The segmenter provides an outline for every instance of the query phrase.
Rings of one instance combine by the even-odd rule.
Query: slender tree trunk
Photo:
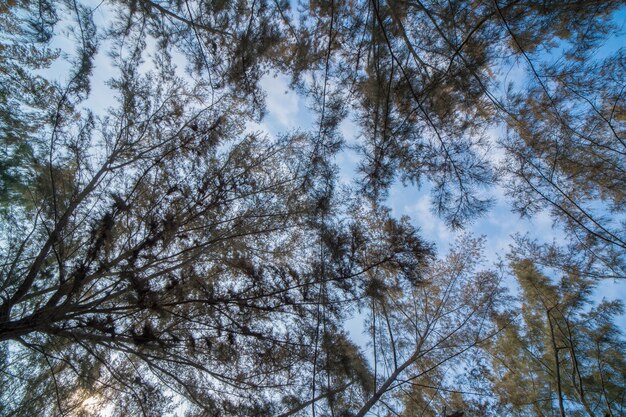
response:
[[[554,330],[550,315],[550,310],[547,310],[547,316],[548,322],[551,334],[551,339],[554,355],[555,368],[557,388],[558,400],[560,415],[561,417],[565,417],[565,413],[564,408],[562,392],[559,359],[558,349],[555,338]]]
[[[602,365],[600,355],[600,346],[596,341],[596,358],[598,365],[599,374],[601,383],[602,391],[606,406],[607,406],[607,411],[606,415],[610,417],[614,417],[611,407],[611,405],[608,399],[607,395],[604,381]]]

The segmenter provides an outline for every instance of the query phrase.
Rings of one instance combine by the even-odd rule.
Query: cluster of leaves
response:
[[[431,2],[323,0],[306,3],[294,14],[287,1],[107,0],[97,4],[75,0],[7,0],[0,8],[0,415],[180,415],[289,416],[442,415],[618,415],[625,411],[624,350],[613,318],[622,311],[620,302],[592,305],[590,294],[603,278],[625,278],[624,56],[621,51],[604,59],[591,59],[593,52],[612,32],[611,14],[622,5],[618,2]],[[460,227],[489,210],[489,187],[502,178],[522,215],[546,208],[573,238],[570,246],[544,246],[520,237],[508,272],[493,272],[481,265],[482,241],[465,237],[440,260],[407,218],[395,219],[384,205],[385,195],[396,178],[431,187],[435,211],[452,227]],[[317,128],[272,139],[248,127],[265,113],[260,79],[269,69],[288,73],[317,116]],[[357,121],[360,175],[352,189],[338,189],[334,157],[345,147],[338,125],[350,114]],[[111,69],[106,114],[97,113],[91,93],[95,69],[104,59]],[[528,69],[528,84],[498,97],[499,71],[516,60]],[[365,319],[367,342],[355,343],[345,326],[355,314]],[[515,301],[500,284],[505,274],[515,274],[522,289]],[[508,133],[495,144],[486,132],[503,123]],[[488,154],[494,145],[504,152],[503,166],[497,166]],[[550,64],[543,55],[559,46],[562,59]],[[544,275],[543,267],[563,276],[558,285]]]

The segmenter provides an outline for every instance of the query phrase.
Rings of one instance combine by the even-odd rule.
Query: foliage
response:
[[[15,3],[8,2],[0,7],[0,147],[0,207],[4,212],[13,201],[25,202],[21,199],[28,191],[27,185],[32,181],[32,169],[39,164],[40,153],[39,144],[30,136],[44,125],[49,102],[46,100],[55,89],[47,79],[37,74],[37,71],[49,67],[52,61],[58,57],[58,52],[48,47],[45,42],[50,37],[49,28],[57,19],[54,12],[42,2],[38,21],[22,17]],[[35,6],[25,2],[18,4],[34,14]]]
[[[491,342],[490,350],[493,356],[493,380],[494,390],[506,414],[518,416],[537,415],[601,415],[616,416],[624,413],[624,393],[623,376],[626,369],[626,352],[623,346],[621,333],[613,321],[615,316],[622,312],[623,306],[619,301],[610,302],[606,301],[594,306],[589,298],[595,284],[584,276],[573,274],[563,277],[558,284],[554,284],[536,268],[530,260],[523,260],[512,265],[521,289],[520,297],[521,311],[508,311],[509,315],[521,316],[521,320],[510,320],[516,324],[509,326]]]
[[[369,415],[619,415],[624,413],[624,350],[615,319],[623,311],[619,301],[593,302],[592,292],[607,278],[625,278],[624,52],[595,53],[616,34],[615,15],[624,11],[620,2],[537,1],[309,1],[293,10],[289,1],[158,0],[7,0],[0,7],[0,415],[364,416]],[[483,265],[483,240],[464,236],[441,257],[407,218],[396,219],[384,204],[389,190],[397,179],[430,189],[434,211],[452,228],[461,228],[490,210],[495,184],[507,190],[518,213],[529,216],[546,209],[567,238],[567,244],[539,244],[530,237],[518,237],[509,259],[521,292],[510,297],[502,284],[512,272]],[[315,127],[272,137],[249,128],[266,113],[260,79],[270,71],[284,71],[315,113]],[[348,188],[338,186],[336,156],[347,148],[339,125],[349,117],[356,121],[359,174]],[[525,74],[523,82],[503,85],[503,73],[512,68]],[[363,340],[347,329],[356,317],[364,320]],[[92,92],[106,70],[106,99]]]

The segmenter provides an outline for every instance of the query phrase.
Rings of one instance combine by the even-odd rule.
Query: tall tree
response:
[[[49,102],[47,100],[54,90],[49,80],[36,72],[49,67],[53,60],[58,57],[59,52],[48,47],[46,43],[51,37],[51,28],[58,18],[46,2],[42,2],[38,8],[28,2],[19,2],[20,6],[28,10],[27,18],[22,17],[15,3],[9,2],[0,6],[0,182],[0,209],[4,211],[10,208],[11,202],[22,201],[28,190],[26,186],[31,183],[33,170],[41,156],[39,146],[30,136],[44,125]]]
[[[565,64],[534,60],[527,54],[527,64],[533,72],[528,91],[511,95],[507,136],[503,142],[508,155],[503,171],[510,179],[506,186],[513,197],[516,209],[523,215],[531,215],[540,210],[549,211],[554,219],[572,238],[565,248],[544,247],[526,251],[526,256],[539,256],[544,263],[556,266],[550,254],[556,251],[564,255],[576,253],[577,257],[564,264],[593,263],[596,277],[623,278],[626,270],[624,225],[625,153],[623,110],[624,106],[623,89],[624,58],[622,49],[613,52],[604,58],[593,58],[598,48],[589,48],[588,44],[595,45],[606,30],[610,30],[612,21],[598,29],[590,22],[588,35],[582,36],[579,42],[564,43],[568,48]],[[531,249],[532,242],[525,242],[519,248]]]
[[[584,276],[571,274],[555,284],[539,271],[529,259],[514,263],[512,267],[521,289],[519,297],[522,310],[510,310],[503,317],[521,317],[492,340],[489,349],[492,355],[493,373],[493,389],[498,398],[502,412],[515,416],[540,415],[571,415],[592,416],[601,415],[616,416],[624,413],[624,389],[623,378],[626,366],[623,336],[614,322],[616,316],[622,312],[622,303],[605,301],[596,306],[591,304],[590,296],[595,284]]]
[[[40,171],[32,191],[31,209],[24,208],[23,220],[10,225],[4,252],[0,337],[3,341],[3,367],[12,377],[5,385],[3,404],[22,414],[64,413],[80,406],[87,396],[97,393],[98,401],[114,400],[119,413],[154,415],[162,405],[157,397],[180,391],[202,407],[212,407],[211,398],[219,386],[271,386],[270,379],[281,378],[274,366],[289,355],[271,361],[260,359],[296,342],[284,335],[290,328],[270,330],[264,327],[281,309],[262,296],[257,304],[254,291],[271,292],[271,284],[260,284],[257,270],[264,262],[278,269],[284,254],[299,238],[289,231],[300,224],[307,209],[306,193],[299,192],[306,172],[299,160],[297,139],[271,144],[255,134],[244,135],[237,119],[237,102],[201,108],[191,91],[165,67],[157,73],[142,75],[128,66],[113,87],[119,89],[120,104],[107,118],[82,120],[59,133],[49,147],[56,158]],[[264,346],[239,351],[235,348],[262,334]],[[235,363],[265,363],[266,369],[242,368]],[[237,400],[223,397],[221,408]],[[248,405],[253,409],[255,401],[253,394]]]
[[[347,2],[337,1],[312,3],[297,34],[294,66],[296,81],[307,85],[304,73],[324,74],[345,90],[345,106],[353,110],[360,134],[362,185],[368,195],[380,199],[396,178],[426,186],[432,193],[433,208],[452,226],[459,227],[486,212],[492,199],[488,190],[498,177],[516,200],[516,207],[523,215],[547,207],[584,250],[596,252],[607,267],[623,276],[623,194],[624,182],[623,151],[623,53],[614,47],[608,57],[596,53],[606,41],[620,43],[618,28],[620,2],[445,2],[422,2],[386,1]],[[502,85],[510,68],[522,73],[523,83]],[[509,132],[496,140],[488,136],[489,129],[505,125]],[[498,147],[507,156],[499,167],[488,154]],[[313,86],[320,83],[321,77],[313,78]]]
[[[401,279],[385,276],[390,272],[384,267],[370,271],[364,308],[368,308],[367,329],[370,339],[369,347],[374,369],[375,385],[372,394],[356,413],[358,417],[377,412],[405,416],[435,416],[466,412],[484,414],[484,396],[491,396],[490,390],[481,387],[473,391],[464,373],[474,369],[484,343],[502,330],[489,318],[499,306],[501,292],[500,277],[492,271],[481,269],[483,240],[466,236],[455,243],[447,256],[437,260],[422,270],[417,280],[408,286]]]

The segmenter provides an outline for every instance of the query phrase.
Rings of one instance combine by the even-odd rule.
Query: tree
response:
[[[44,125],[45,114],[48,109],[46,99],[52,92],[53,88],[48,80],[40,75],[36,75],[36,71],[48,67],[54,59],[58,57],[59,52],[47,47],[45,41],[50,38],[50,28],[57,19],[54,13],[43,1],[38,11],[39,19],[20,19],[15,6],[10,3],[0,6],[0,32],[2,36],[0,41],[0,145],[2,149],[0,155],[0,206],[3,211],[8,210],[11,202],[23,199],[32,178],[32,168],[38,164],[37,144],[28,138]],[[33,5],[26,2],[19,2],[20,6],[35,14]]]
[[[520,213],[527,216],[542,208],[550,210],[555,221],[564,227],[578,246],[605,269],[605,274],[624,277],[623,194],[624,184],[623,147],[623,52],[615,48],[605,57],[596,53],[605,41],[619,43],[616,13],[622,2],[445,2],[376,1],[360,2],[315,2],[296,36],[299,42],[294,66],[296,81],[305,84],[301,73],[322,73],[306,91],[319,91],[328,79],[344,91],[345,107],[350,108],[359,127],[363,191],[374,198],[382,198],[395,178],[425,186],[431,191],[434,210],[453,227],[460,227],[486,212],[492,200],[488,190],[497,180],[510,192]],[[501,85],[511,69],[524,72],[523,83]],[[495,147],[505,154],[502,164],[495,164],[489,154]],[[505,125],[507,134],[492,140],[487,131]]]
[[[81,108],[89,90],[89,70],[98,40],[89,10],[77,6],[75,13],[83,36],[78,38],[79,50],[66,86],[52,85],[41,129],[27,122],[30,143],[37,145],[38,164],[19,161],[31,174],[24,205],[12,205],[13,212],[3,218],[2,270],[0,316],[3,415],[45,415],[90,413],[88,406],[110,405],[115,415],[160,415],[168,397],[185,396],[191,407],[206,413],[257,414],[269,405],[264,396],[289,381],[289,364],[307,353],[306,335],[289,316],[297,305],[281,296],[299,275],[297,269],[289,276],[283,264],[292,248],[306,240],[306,215],[311,205],[306,189],[312,178],[303,159],[311,156],[301,135],[271,143],[256,133],[243,133],[249,109],[240,98],[241,91],[223,87],[219,96],[211,85],[199,83],[189,86],[178,76],[169,54],[160,49],[154,57],[154,72],[141,71],[142,41],[135,32],[127,29],[125,38],[112,38],[118,49],[113,58],[120,75],[109,82],[119,101],[106,118]],[[268,327],[272,321],[282,322],[281,329]],[[226,390],[229,396],[215,395]],[[21,9],[15,15],[33,10]]]
[[[406,288],[399,282],[384,277],[385,270],[376,270],[370,274],[367,303],[371,310],[368,318],[375,379],[376,383],[374,392],[355,415],[362,416],[377,409],[393,415],[412,416],[416,415],[435,416],[467,412],[485,415],[483,397],[491,396],[490,391],[481,386],[474,392],[468,377],[470,372],[476,372],[477,358],[481,357],[482,345],[502,330],[489,318],[500,306],[501,290],[500,277],[492,271],[479,269],[482,261],[483,241],[466,236],[455,243],[447,256],[434,262],[425,269],[417,286]]]
[[[504,413],[517,416],[536,415],[602,415],[615,416],[624,412],[624,394],[623,377],[626,365],[623,338],[614,321],[616,315],[622,312],[622,303],[605,301],[596,306],[591,304],[590,295],[595,285],[594,281],[579,275],[565,276],[555,285],[529,260],[522,260],[511,265],[521,289],[519,299],[522,310],[510,310],[501,317],[521,316],[521,320],[516,320],[497,337],[491,340],[489,349],[493,358],[493,388]]]
[[[623,99],[623,51],[619,50],[603,59],[586,58],[597,49],[588,49],[586,43],[596,44],[603,31],[611,27],[609,23],[601,30],[593,30],[581,45],[574,43],[568,53],[569,61],[567,65],[543,64],[540,75],[536,72],[527,94],[512,94],[509,127],[509,131],[504,142],[508,155],[505,171],[512,179],[507,185],[510,194],[514,196],[516,209],[524,215],[531,215],[540,210],[548,210],[555,221],[572,237],[567,247],[559,248],[549,244],[540,249],[529,241],[518,246],[527,249],[526,256],[540,257],[543,263],[555,265],[552,253],[558,252],[566,256],[579,255],[565,264],[594,264],[595,276],[609,278],[624,277],[625,266],[624,207],[624,148]],[[540,71],[529,58],[528,62],[533,71]]]
[[[242,102],[241,92],[232,86],[219,89],[201,82],[189,86],[179,77],[167,50],[158,49],[153,57],[153,71],[142,72],[142,40],[128,31],[127,38],[113,38],[117,51],[112,57],[120,75],[109,82],[118,100],[105,118],[82,109],[89,87],[89,63],[96,51],[79,49],[78,68],[65,86],[56,85],[51,100],[53,109],[43,128],[31,133],[45,159],[33,167],[26,202],[3,219],[6,236],[3,246],[2,302],[0,306],[3,415],[89,414],[103,408],[116,415],[161,415],[173,411],[179,403],[186,413],[242,415],[294,413],[315,402],[330,398],[345,398],[368,388],[369,372],[357,347],[344,335],[339,320],[347,307],[334,309],[371,265],[392,264],[403,271],[420,264],[425,249],[410,230],[381,247],[377,257],[355,258],[367,240],[350,241],[353,231],[329,217],[334,201],[327,186],[330,173],[320,173],[310,161],[320,160],[313,141],[301,133],[274,142],[244,129],[254,103]],[[322,372],[333,383],[321,390],[315,377]],[[410,239],[410,251],[403,247],[403,239]],[[304,375],[295,371],[314,368]]]
[[[288,231],[298,225],[307,209],[306,193],[298,193],[305,173],[297,156],[297,140],[270,145],[256,134],[242,135],[234,104],[198,108],[192,92],[163,67],[161,73],[139,75],[133,67],[124,69],[123,79],[114,84],[120,91],[120,106],[106,119],[81,120],[55,137],[54,150],[57,159],[40,172],[33,193],[32,209],[24,208],[23,219],[10,225],[4,252],[3,294],[0,339],[13,342],[3,344],[3,368],[13,377],[6,384],[4,404],[12,404],[22,415],[72,411],[96,391],[98,402],[116,398],[116,412],[151,415],[163,407],[158,398],[179,391],[206,409],[212,407],[209,393],[221,386],[267,386],[281,376],[274,366],[291,355],[266,357],[296,342],[286,335],[291,325],[282,330],[265,330],[273,308],[278,315],[281,307],[265,298],[255,303],[255,291],[271,292],[272,284],[259,285],[263,277],[256,269],[267,263],[278,269],[285,252],[300,239]],[[262,334],[264,345],[234,354],[236,347]],[[265,364],[266,369],[249,370],[248,374],[234,364],[248,361]],[[213,359],[210,365],[193,359],[196,355]],[[157,381],[169,388],[153,388]],[[224,407],[235,399],[223,398]],[[7,400],[16,393],[19,402]]]

